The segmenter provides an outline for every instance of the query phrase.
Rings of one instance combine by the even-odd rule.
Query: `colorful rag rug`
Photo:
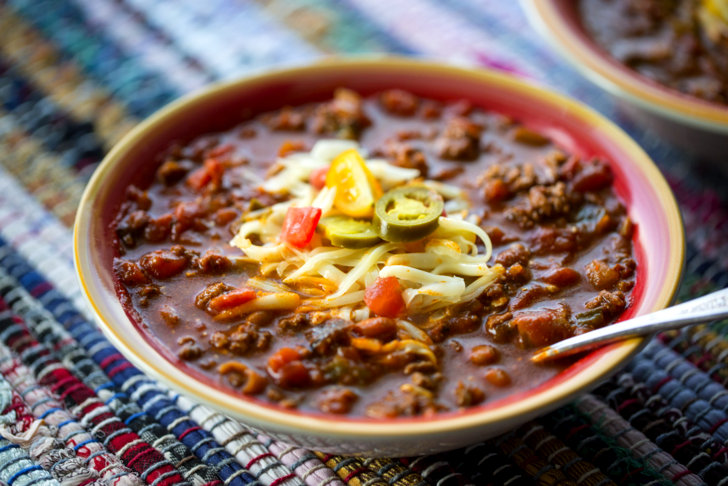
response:
[[[137,122],[171,100],[216,80],[231,78],[274,66],[306,62],[328,54],[389,53],[437,58],[510,71],[583,100],[621,125],[647,150],[666,175],[682,209],[688,237],[686,274],[679,301],[728,286],[728,177],[725,170],[693,159],[623,118],[611,100],[554,55],[528,25],[516,2],[469,0],[415,0],[404,2],[385,0],[259,0],[0,0],[0,482],[10,485],[300,485],[591,485],[728,485],[728,327],[722,322],[658,336],[617,376],[572,403],[504,435],[466,448],[433,456],[371,459],[333,456],[292,447],[256,433],[218,413],[173,394],[137,370],[109,344],[92,323],[76,282],[72,261],[71,225],[85,182],[108,149]]]

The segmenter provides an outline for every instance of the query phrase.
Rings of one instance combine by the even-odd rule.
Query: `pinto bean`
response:
[[[508,386],[511,382],[511,377],[504,369],[494,367],[487,370],[484,376],[486,381],[492,385],[498,387],[503,387]]]
[[[393,319],[381,317],[376,317],[361,321],[354,326],[355,331],[366,337],[379,339],[383,341],[389,341],[395,337],[397,332],[397,325],[395,320]]]
[[[495,257],[495,263],[501,264],[505,267],[509,267],[517,262],[527,267],[531,255],[529,250],[524,245],[517,243],[502,251]]]
[[[513,137],[514,141],[522,144],[539,147],[550,143],[550,139],[542,134],[526,128],[521,126],[520,126],[515,129],[513,133]]]
[[[139,262],[142,268],[150,275],[158,279],[167,279],[182,272],[186,267],[188,263],[188,259],[186,255],[170,250],[156,250],[145,254],[141,257]]]
[[[268,311],[262,310],[254,312],[247,316],[246,321],[252,325],[259,327],[263,327],[271,323],[275,315]]]
[[[221,208],[216,211],[214,216],[214,220],[215,224],[219,226],[223,226],[235,220],[238,216],[238,211],[232,208]]]
[[[560,267],[558,268],[552,269],[542,276],[541,280],[547,283],[558,287],[563,288],[576,284],[581,278],[579,272],[567,267]]]
[[[484,345],[478,345],[473,348],[470,353],[469,358],[472,363],[481,366],[495,363],[499,357],[499,352],[495,347],[486,344]]]

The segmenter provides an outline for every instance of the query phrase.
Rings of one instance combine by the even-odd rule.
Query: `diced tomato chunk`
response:
[[[317,225],[322,215],[322,209],[313,207],[289,207],[281,229],[281,240],[297,248],[304,248],[311,242]]]
[[[220,184],[224,170],[223,165],[215,158],[209,158],[204,161],[203,166],[190,173],[187,179],[187,184],[192,188],[197,191],[201,190],[210,183],[216,186]]]
[[[511,321],[513,326],[517,328],[520,337],[523,345],[527,347],[534,346],[545,346],[569,337],[573,332],[570,328],[567,320],[568,308],[563,305],[556,309],[542,309],[534,311],[526,312],[516,315]]]
[[[253,289],[245,288],[240,289],[236,289],[224,294],[218,296],[210,300],[207,307],[214,312],[221,312],[224,310],[236,307],[254,299],[257,295]]]
[[[279,349],[268,358],[268,370],[275,374],[285,365],[293,361],[300,360],[302,356],[296,348],[283,347]]]
[[[380,316],[394,318],[398,316],[404,312],[406,305],[403,298],[401,285],[396,277],[380,277],[370,286],[365,291],[364,301],[371,311]]]
[[[329,170],[328,166],[313,170],[310,175],[310,181],[311,186],[318,190],[322,189],[326,183],[326,177]]]
[[[181,202],[175,207],[174,212],[175,227],[173,232],[179,235],[187,229],[194,226],[197,219],[202,213],[201,209],[197,203],[193,201],[188,201],[186,202]],[[175,235],[173,233],[173,240]]]
[[[285,388],[304,387],[310,384],[311,378],[309,371],[301,361],[293,361],[283,366],[279,372],[276,380],[279,385]]]
[[[204,187],[209,183],[211,179],[211,175],[206,171],[204,167],[200,167],[195,170],[188,175],[187,180],[187,184],[192,188],[197,191],[201,190]]]
[[[613,179],[611,171],[607,164],[598,160],[592,160],[588,162],[584,162],[581,172],[577,173],[573,179],[574,189],[581,192],[594,191],[601,189],[610,185]]]
[[[507,199],[511,196],[511,192],[507,184],[502,179],[491,179],[486,182],[484,193],[486,202],[493,203],[501,202]]]
[[[277,384],[285,388],[298,387],[304,387],[311,383],[311,375],[301,360],[304,356],[305,350],[297,348],[291,348],[285,347],[279,349],[268,358],[268,372]]]
[[[567,163],[562,166],[560,170],[563,176],[568,180],[572,180],[573,187],[576,191],[581,192],[597,191],[611,184],[613,177],[610,167],[604,162],[598,159],[584,160],[576,158],[572,158]]]

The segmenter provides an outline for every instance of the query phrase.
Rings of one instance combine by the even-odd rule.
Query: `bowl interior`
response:
[[[552,407],[614,370],[635,352],[642,340],[637,339],[615,344],[590,353],[553,379],[529,391],[465,411],[431,418],[400,419],[393,421],[335,418],[282,410],[213,385],[156,344],[134,312],[128,313],[118,300],[115,280],[111,269],[116,245],[111,244],[113,219],[124,198],[124,188],[130,184],[141,184],[152,176],[159,161],[157,155],[174,142],[185,142],[200,134],[223,130],[258,112],[329,98],[336,88],[344,86],[365,94],[392,88],[404,89],[419,95],[444,100],[466,99],[485,109],[503,113],[551,136],[563,148],[582,157],[600,157],[609,161],[615,175],[615,189],[637,227],[633,241],[639,267],[632,305],[623,317],[649,312],[669,305],[681,275],[684,247],[682,225],[676,204],[665,181],[646,155],[619,129],[595,113],[559,95],[549,93],[502,74],[403,60],[363,60],[331,62],[276,72],[213,87],[199,95],[175,102],[140,125],[112,150],[92,178],[80,206],[75,231],[76,260],[81,282],[106,335],[138,367],[187,395],[261,427],[295,432],[386,437],[468,429],[520,417]]]

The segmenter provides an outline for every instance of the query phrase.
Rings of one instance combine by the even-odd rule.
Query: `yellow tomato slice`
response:
[[[335,188],[336,192],[334,200],[334,206],[346,215],[357,218],[367,218],[372,217],[375,202],[383,194],[380,185],[366,166],[364,160],[354,148],[343,152],[335,158],[326,176],[326,187]]]
[[[698,10],[698,18],[706,35],[714,42],[720,42],[728,37],[728,0],[702,0],[700,8]]]
[[[728,0],[703,0],[703,6],[711,13],[717,17],[721,18],[724,22],[728,22]]]

